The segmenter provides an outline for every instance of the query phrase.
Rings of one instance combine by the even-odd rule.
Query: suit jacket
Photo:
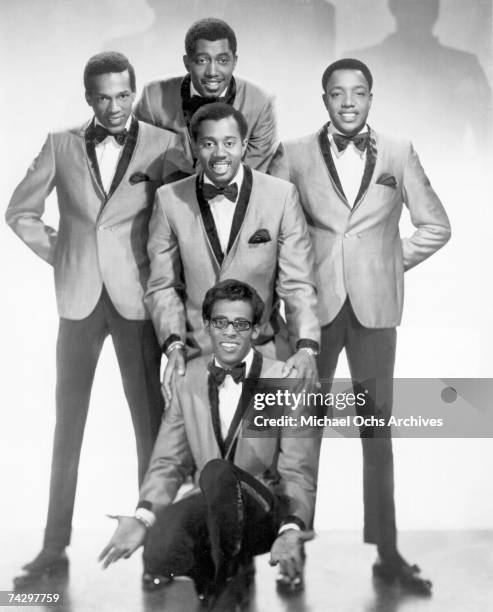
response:
[[[209,205],[201,196],[199,176],[192,176],[158,189],[149,228],[148,250],[151,263],[151,273],[145,298],[160,342],[164,343],[171,334],[177,334],[202,353],[211,352],[210,340],[204,329],[201,312],[202,302],[207,290],[221,280],[232,278],[248,283],[256,289],[266,305],[258,342],[262,344],[272,339],[282,323],[276,315],[281,297],[284,301],[288,333],[294,345],[299,338],[319,341],[320,330],[316,310],[316,295],[313,272],[313,254],[306,224],[295,187],[286,182],[249,169],[245,165],[245,175],[236,206],[227,254],[223,257]]]
[[[240,111],[244,116],[248,125],[248,131],[247,135],[248,145],[245,153],[244,160],[250,167],[265,172],[278,146],[277,132],[273,97],[255,84],[235,76],[236,93],[233,103],[233,107]],[[190,138],[182,105],[181,88],[183,77],[173,77],[162,80],[154,81],[145,85],[140,99],[135,108],[135,114],[141,120],[173,132],[180,135],[185,152],[190,163],[189,174],[194,172],[193,156]]]
[[[207,365],[212,357],[204,356],[190,362],[183,377],[175,377],[175,387],[170,408],[166,411],[154,448],[149,467],[139,494],[140,503],[150,504],[154,513],[172,502],[186,477],[192,474],[197,484],[202,469],[208,461],[222,456],[214,430],[208,398],[208,374]],[[240,426],[234,457],[235,464],[259,480],[284,500],[284,515],[295,516],[302,520],[307,527],[311,525],[315,506],[320,440],[319,432],[314,431],[308,437],[284,437],[280,427],[276,427],[268,437],[244,437],[245,429]],[[283,363],[263,357],[261,378],[280,378]]]
[[[358,319],[362,325],[372,328],[394,327],[401,322],[403,303],[403,272],[423,261],[446,243],[450,236],[450,225],[445,211],[430,183],[410,142],[391,140],[371,130],[364,175],[355,204],[351,207],[347,201],[337,174],[328,142],[326,125],[318,133],[287,142],[283,146],[283,153],[273,161],[270,172],[293,182],[298,188],[314,245],[316,281],[319,293],[319,315],[321,324],[325,325],[333,320],[348,296]],[[407,207],[416,230],[412,236],[400,239],[399,225],[403,204]]]
[[[59,316],[70,319],[82,319],[90,314],[97,302],[104,284],[113,303],[121,315],[129,319],[141,319],[148,318],[143,301],[144,292],[149,274],[149,262],[146,250],[148,223],[156,188],[172,178],[184,165],[183,151],[175,135],[134,120],[122,152],[109,194],[105,193],[100,180],[94,146],[86,132],[90,124],[63,132],[49,134],[40,153],[14,192],[6,213],[7,222],[18,236],[39,256],[54,266],[55,283]],[[42,219],[45,207],[45,198],[56,188],[60,218],[58,230],[46,225]]]

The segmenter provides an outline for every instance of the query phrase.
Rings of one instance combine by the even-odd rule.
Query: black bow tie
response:
[[[221,367],[216,365],[215,362],[211,362],[209,366],[209,372],[212,379],[218,388],[224,381],[226,376],[230,375],[237,384],[243,381],[245,377],[246,367],[245,361],[240,363],[236,365],[232,368],[227,370]]]
[[[369,137],[369,132],[358,134],[351,136],[349,136],[337,133],[333,133],[333,138],[339,152],[343,151],[348,147],[349,142],[353,142],[356,148],[360,150],[360,151],[364,151],[367,145]]]
[[[113,136],[118,144],[122,147],[124,143],[128,132],[125,128],[122,132],[114,133],[109,132],[106,128],[99,124],[95,124],[93,133],[96,143],[100,143],[104,140],[109,136]]]
[[[232,202],[235,202],[238,194],[238,186],[235,182],[224,187],[216,187],[215,185],[208,183],[204,183],[202,187],[202,194],[206,200],[210,200],[220,195],[224,196]]]
[[[186,103],[187,110],[188,110],[192,116],[198,109],[207,104],[218,102],[226,102],[226,96],[216,97],[206,97],[198,95],[192,95]]]

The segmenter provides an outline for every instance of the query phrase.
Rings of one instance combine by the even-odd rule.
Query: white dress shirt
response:
[[[344,151],[339,151],[333,139],[333,133],[337,132],[332,123],[329,125],[328,136],[329,142],[332,151],[334,163],[344,192],[350,206],[353,207],[360,188],[365,167],[366,159],[366,150],[360,151],[351,141]],[[363,133],[367,131],[366,124],[359,133]]]
[[[221,433],[224,441],[226,438],[241,396],[243,385],[242,383],[236,383],[230,375],[226,375],[224,381],[218,388],[218,409],[221,427]],[[243,360],[245,363],[245,377],[249,372],[252,364],[254,352],[251,348]],[[222,367],[220,363],[215,359],[215,366]]]
[[[238,187],[238,194],[234,203],[223,195],[219,195],[212,199],[208,202],[213,216],[222,252],[226,253],[227,248],[229,241],[233,218],[238,200],[243,180],[244,171],[241,163],[238,171],[229,184],[236,183]],[[204,183],[213,184],[204,173]]]
[[[103,187],[107,195],[109,192],[117,166],[123,147],[123,145],[118,144],[118,143],[113,136],[107,136],[104,140],[96,144],[95,149],[99,170]],[[126,124],[125,129],[129,129],[132,118],[130,115]],[[102,125],[96,117],[95,119],[95,124]]]

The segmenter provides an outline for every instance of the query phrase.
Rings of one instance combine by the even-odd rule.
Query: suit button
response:
[[[104,225],[99,225],[98,228],[99,231],[103,231],[105,229]]]
[[[345,238],[350,238],[351,236],[352,235],[348,232],[347,231],[344,235]]]

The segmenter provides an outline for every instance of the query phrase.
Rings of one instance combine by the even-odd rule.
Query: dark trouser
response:
[[[161,352],[150,320],[127,320],[117,312],[104,288],[95,308],[89,316],[81,320],[60,319],[57,347],[56,421],[52,460],[49,504],[44,543],[47,548],[63,548],[69,545],[80,454],[95,370],[103,343],[107,336],[111,334],[119,365],[125,394],[130,408],[137,446],[139,485],[143,480],[163,411],[163,404],[160,388],[159,372]]]
[[[276,537],[279,523],[277,498],[266,487],[255,478],[228,461],[214,458],[206,464],[200,476],[199,483],[201,491],[166,507],[157,517],[156,523],[149,531],[144,549],[144,566],[146,572],[166,576],[186,575],[193,578],[198,588],[209,583],[215,583],[218,590],[222,587],[235,565],[243,559],[269,551]]]
[[[322,328],[321,347],[318,364],[320,378],[332,381],[340,352],[345,348],[353,384],[362,383],[374,387],[370,395],[374,401],[368,402],[364,409],[364,416],[375,415],[380,418],[389,418],[392,412],[393,382],[396,342],[396,328],[366,328],[359,323],[348,299],[333,321]],[[371,428],[360,432],[363,452],[364,522],[364,542],[378,544],[381,550],[394,551],[396,544],[396,534],[392,443],[389,429],[380,430],[373,438]]]

